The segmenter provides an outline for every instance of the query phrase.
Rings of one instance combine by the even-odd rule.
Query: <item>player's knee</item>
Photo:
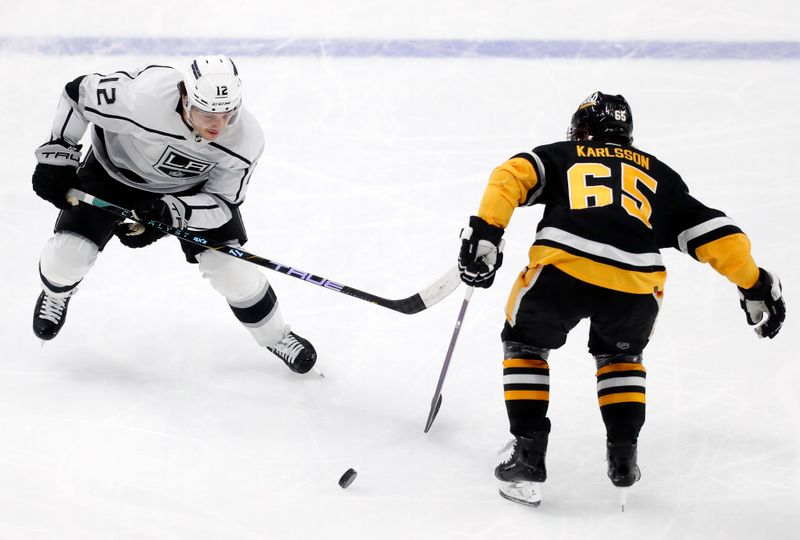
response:
[[[643,364],[643,358],[641,354],[635,355],[630,355],[615,353],[608,354],[593,354],[598,369],[606,365],[620,363],[639,364]]]
[[[261,293],[268,284],[266,277],[253,265],[212,250],[206,250],[197,256],[200,273],[210,282],[211,286],[230,301],[243,301]]]
[[[503,346],[504,358],[509,359],[517,358],[528,359],[536,359],[544,361],[547,361],[549,355],[550,349],[539,347],[524,343],[508,340],[503,340]]]
[[[40,271],[43,277],[50,283],[57,286],[69,286],[81,281],[95,263],[99,250],[95,243],[79,235],[68,232],[58,232],[47,242],[40,258]]]

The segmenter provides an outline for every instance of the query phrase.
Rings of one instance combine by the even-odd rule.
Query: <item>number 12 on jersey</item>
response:
[[[576,210],[605,206],[613,204],[615,199],[613,187],[604,184],[594,185],[587,184],[588,179],[601,180],[606,179],[613,181],[612,169],[601,163],[576,163],[567,172],[570,208]],[[640,186],[644,186],[650,193],[655,194],[657,187],[657,181],[638,168],[626,163],[621,163],[621,176],[619,202],[628,214],[642,221],[648,228],[652,228],[649,220],[652,213],[652,206],[646,195],[641,191]]]

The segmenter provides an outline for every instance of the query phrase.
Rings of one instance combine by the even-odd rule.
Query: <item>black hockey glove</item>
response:
[[[66,195],[69,188],[75,186],[77,182],[76,171],[80,161],[80,145],[74,146],[60,139],[46,143],[38,148],[35,153],[38,162],[32,176],[32,186],[35,193],[40,197],[61,209],[69,208],[71,204],[67,202]]]
[[[133,213],[142,223],[118,222],[114,228],[114,233],[123,245],[132,248],[140,248],[151,244],[168,234],[155,226],[146,225],[148,221],[156,221],[177,228],[186,228],[186,207],[179,199],[170,195],[157,199],[148,199],[135,204],[132,209]]]
[[[786,309],[782,294],[782,287],[778,277],[765,270],[760,268],[759,280],[755,286],[748,289],[739,288],[740,305],[745,312],[748,325],[758,325],[754,330],[760,337],[774,338],[778,333],[785,319]],[[762,320],[766,313],[767,318],[763,323]]]
[[[164,233],[155,228],[145,226],[139,223],[123,222],[119,222],[115,224],[113,232],[124,246],[131,248],[141,248],[151,244],[165,236]]]
[[[458,263],[461,280],[468,285],[481,288],[489,288],[493,283],[496,271],[501,267],[503,259],[502,253],[504,242],[501,238],[504,232],[503,228],[491,225],[478,216],[470,216],[469,226],[463,229],[460,236],[461,240],[461,246]]]

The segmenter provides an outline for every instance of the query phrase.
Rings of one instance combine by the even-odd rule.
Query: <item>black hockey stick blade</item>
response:
[[[182,241],[217,251],[228,255],[312,284],[390,309],[405,314],[414,314],[424,310],[439,302],[455,290],[461,282],[458,270],[455,266],[429,286],[407,298],[399,299],[389,299],[374,295],[305,271],[252,254],[237,246],[232,246],[205,238],[199,233],[173,227],[154,220],[139,220],[131,210],[120,207],[76,189],[69,189],[67,198],[74,204],[82,202],[118,216],[157,229],[162,232],[176,237]]]
[[[431,403],[431,405],[424,432],[427,433],[430,429],[438,413],[442,403],[442,389],[444,382],[460,331],[471,296],[474,290],[474,287],[467,287],[448,349]]]
[[[441,393],[438,395],[438,399],[434,398],[435,402],[431,406],[424,431],[424,433],[428,433],[436,417],[441,406],[443,397]]]

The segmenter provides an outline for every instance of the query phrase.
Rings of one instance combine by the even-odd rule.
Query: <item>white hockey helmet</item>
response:
[[[185,73],[184,80],[189,105],[203,111],[211,113],[221,113],[235,111],[241,106],[242,98],[241,83],[236,66],[230,58],[222,55],[202,56],[195,58],[192,62],[189,70]]]

